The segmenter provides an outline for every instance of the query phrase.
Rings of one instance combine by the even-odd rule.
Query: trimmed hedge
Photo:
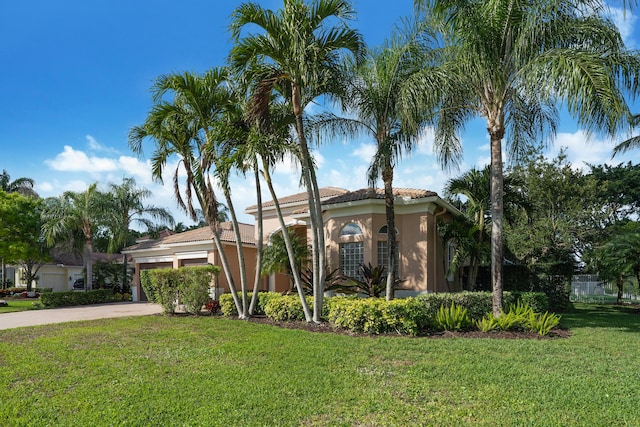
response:
[[[141,284],[149,301],[159,303],[162,307],[164,313],[173,314],[179,302],[184,304],[188,312],[197,315],[209,299],[209,287],[214,275],[220,272],[219,266],[207,266],[181,267],[177,269],[165,268],[161,269],[145,270],[141,273]]]
[[[259,292],[257,303],[253,315],[265,315],[266,307],[272,299],[277,299],[282,297],[282,294],[275,292]],[[222,314],[230,317],[239,315],[231,293],[225,293],[219,296],[219,300]],[[247,293],[249,303],[253,295],[252,291]],[[240,299],[242,294],[237,294]],[[296,294],[296,298],[300,299]],[[300,310],[302,308],[300,303]],[[302,319],[304,321],[304,315]]]
[[[42,294],[40,298],[41,303],[46,307],[51,308],[67,306],[98,304],[112,302],[114,301],[113,292],[111,289],[100,289],[98,290],[94,290],[79,292],[75,291],[59,292],[47,292]]]

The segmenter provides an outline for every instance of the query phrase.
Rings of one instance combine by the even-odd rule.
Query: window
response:
[[[385,225],[381,227],[378,232],[380,234],[387,234],[388,230],[388,229],[387,225]],[[396,227],[396,235],[398,235],[398,231]]]
[[[340,269],[344,275],[362,280],[361,272],[359,267],[364,261],[364,246],[363,242],[353,242],[349,243],[342,243],[339,248],[340,252]]]
[[[340,236],[352,236],[361,235],[363,234],[362,230],[357,224],[353,223],[348,223],[343,227],[341,231]]]
[[[389,255],[389,251],[388,242],[385,240],[379,240],[377,243],[377,258],[378,266],[382,266],[386,267],[388,265]]]

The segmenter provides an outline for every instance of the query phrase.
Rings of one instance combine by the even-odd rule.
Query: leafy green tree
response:
[[[107,196],[98,190],[96,182],[87,187],[86,192],[74,192],[68,191],[56,198],[49,198],[45,200],[42,215],[42,231],[48,245],[53,246],[59,243],[64,243],[71,249],[76,250],[81,253],[86,274],[85,281],[87,290],[91,290],[93,275],[93,239],[100,227],[105,225],[107,220],[106,215],[109,205]]]
[[[589,165],[590,169],[590,175],[599,183],[597,196],[598,200],[606,214],[602,227],[604,229],[611,225],[629,220],[633,218],[637,218],[640,213],[640,164],[633,165],[630,161],[626,164],[619,164],[615,166],[605,164],[603,165]]]
[[[633,274],[637,282],[640,283],[640,223],[632,222],[618,229],[607,242],[595,249],[590,259],[591,267],[595,269],[603,280],[615,282],[618,289],[617,302],[621,302],[623,295],[623,291],[624,277]]]
[[[556,107],[562,101],[579,125],[591,130],[603,130],[613,135],[628,125],[627,118],[630,114],[622,91],[636,89],[640,60],[634,51],[626,49],[615,23],[601,15],[603,7],[600,1],[563,0],[516,2],[508,0],[414,0],[418,10],[424,14],[426,24],[442,32],[441,66],[451,83],[445,86],[450,89],[438,111],[435,135],[435,148],[444,166],[455,165],[461,158],[462,147],[458,133],[470,119],[478,115],[485,118],[490,141],[491,156],[492,268],[493,314],[499,316],[502,308],[503,220],[503,139],[515,160],[531,144],[554,135],[559,116]]]
[[[314,303],[313,322],[321,322],[321,315],[325,269],[324,230],[321,202],[313,161],[303,118],[305,108],[318,97],[335,93],[337,84],[341,81],[341,66],[343,54],[351,53],[359,59],[363,51],[362,35],[346,25],[346,21],[352,18],[355,13],[350,3],[344,0],[314,0],[308,3],[302,0],[284,0],[282,9],[275,11],[263,8],[255,3],[243,3],[234,11],[230,28],[236,43],[231,52],[231,62],[236,70],[244,70],[250,80],[259,81],[259,90],[256,95],[256,108],[268,108],[274,90],[285,99],[294,115],[299,157],[303,181],[307,190],[312,233],[312,260],[314,276]],[[245,34],[242,30],[248,26],[259,31]]]
[[[530,266],[539,265],[566,265],[571,272],[587,246],[598,232],[600,220],[595,219],[602,214],[600,205],[595,197],[598,187],[597,181],[572,167],[563,152],[555,159],[548,160],[538,151],[532,151],[520,165],[513,167],[509,173],[509,177],[515,177],[522,182],[520,194],[528,200],[529,209],[507,227],[506,240],[511,251],[521,262]]]
[[[6,261],[19,264],[25,268],[26,273],[23,279],[27,285],[27,290],[31,291],[32,283],[37,276],[39,268],[48,258],[46,252],[42,250],[42,240],[40,231],[41,221],[40,217],[42,201],[29,196],[25,196],[18,193],[8,193],[0,190],[0,256]],[[6,280],[3,275],[2,287],[6,288]]]

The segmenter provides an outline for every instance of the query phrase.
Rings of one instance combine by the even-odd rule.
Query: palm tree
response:
[[[504,137],[514,159],[531,143],[554,135],[558,119],[556,103],[564,101],[570,114],[590,131],[603,130],[613,135],[624,127],[629,113],[622,91],[635,89],[640,63],[638,56],[625,48],[615,24],[599,15],[602,9],[600,1],[533,0],[521,2],[509,0],[415,0],[418,10],[426,12],[426,21],[442,32],[441,68],[453,83],[447,86],[452,88],[444,99],[438,112],[435,136],[435,147],[443,166],[455,165],[460,159],[462,149],[458,133],[470,119],[479,114],[486,119],[491,149],[492,277],[494,314],[499,315],[502,308],[503,216],[503,165],[502,144]]]
[[[370,186],[374,187],[378,179],[382,178],[384,189],[387,230],[396,230],[393,187],[394,168],[404,152],[409,152],[416,143],[423,127],[435,105],[435,98],[438,88],[429,87],[430,80],[424,78],[427,73],[423,68],[424,52],[424,44],[419,43],[419,32],[411,30],[405,34],[400,33],[380,49],[370,50],[364,62],[360,64],[350,60],[347,67],[346,89],[341,99],[343,111],[354,118],[339,118],[329,114],[321,115],[315,123],[321,133],[323,130],[333,136],[342,136],[346,134],[362,134],[372,137],[376,142],[376,152],[368,169],[368,178]],[[393,299],[395,284],[398,279],[398,252],[395,232],[389,232],[387,236],[389,255],[387,267],[386,299]],[[430,101],[432,105],[425,105],[426,100]]]
[[[314,0],[308,3],[301,0],[284,0],[282,9],[275,12],[253,3],[244,3],[234,11],[230,28],[236,43],[231,52],[231,62],[236,70],[243,70],[253,79],[259,81],[256,108],[267,108],[275,89],[288,103],[295,118],[295,126],[303,181],[307,190],[312,234],[312,254],[314,278],[314,308],[313,321],[320,323],[325,270],[324,236],[321,203],[315,171],[303,120],[304,109],[314,100],[323,95],[330,95],[335,91],[334,87],[340,80],[340,66],[343,53],[349,52],[359,59],[362,54],[363,44],[361,35],[347,26],[345,21],[354,17],[354,11],[350,3],[344,0]],[[253,33],[242,36],[242,28],[250,25],[259,29],[259,33]]]
[[[156,141],[156,149],[152,158],[152,173],[154,178],[162,183],[162,172],[169,157],[179,155],[180,161],[173,175],[174,194],[180,207],[195,221],[198,215],[198,207],[193,203],[195,198],[213,234],[213,239],[240,318],[249,317],[249,305],[247,299],[247,279],[240,232],[230,196],[228,177],[231,159],[222,158],[218,154],[221,123],[226,109],[233,99],[229,89],[228,74],[225,68],[219,67],[200,75],[190,73],[165,75],[157,79],[153,89],[155,104],[143,125],[135,127],[129,132],[129,146],[138,154],[142,154],[142,141],[148,137]],[[214,177],[218,179],[224,193],[233,224],[237,243],[242,301],[238,296],[231,270],[220,236],[220,213]],[[183,168],[186,172],[184,198],[181,191],[179,173]],[[173,95],[172,102],[164,100],[165,95]]]
[[[469,237],[473,236],[475,243],[472,248],[466,245],[469,250],[469,272],[467,284],[467,289],[473,289],[478,273],[478,268],[485,257],[484,245],[489,234],[492,220],[491,209],[491,169],[489,165],[480,170],[473,168],[457,178],[450,179],[444,186],[444,196],[450,199],[459,196],[463,196],[465,200],[461,209],[476,231],[469,230],[465,235]],[[521,184],[512,175],[506,175],[504,179],[503,193],[504,197],[504,217],[509,223],[513,220],[517,211],[531,208],[518,189]]]
[[[93,273],[92,268],[93,238],[99,226],[105,224],[105,213],[108,203],[104,194],[97,189],[97,182],[89,186],[85,192],[66,192],[57,198],[50,198],[45,200],[42,216],[43,223],[42,228],[43,234],[49,246],[62,242],[81,252],[86,275],[85,282],[85,289],[90,290],[92,286]]]
[[[621,154],[636,148],[640,148],[640,136],[634,136],[620,143],[615,147],[614,146],[613,156],[614,158],[617,154]],[[630,120],[631,126],[635,128],[640,125],[640,114],[632,116]]]
[[[38,198],[38,194],[33,189],[35,182],[33,179],[24,177],[16,179],[12,181],[7,171],[3,169],[3,171],[0,175],[0,190],[4,191],[8,193],[18,193],[22,195]]]
[[[174,220],[170,212],[163,208],[143,204],[143,201],[151,196],[151,191],[143,188],[137,188],[135,178],[123,178],[121,185],[110,183],[108,195],[111,199],[111,208],[107,211],[110,235],[108,250],[113,253],[118,252],[125,246],[130,244],[130,227],[135,224],[149,230],[156,228],[158,222],[165,225],[173,226]],[[127,286],[127,257],[123,256],[123,276],[122,291],[124,292]]]

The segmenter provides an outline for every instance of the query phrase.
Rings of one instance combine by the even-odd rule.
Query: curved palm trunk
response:
[[[300,90],[298,86],[294,84],[292,92],[292,101],[294,113],[296,120],[296,130],[301,153],[301,165],[302,175],[307,191],[312,233],[312,258],[313,280],[313,296],[314,300],[313,315],[313,320],[316,324],[321,322],[322,308],[324,288],[326,256],[324,246],[324,230],[322,218],[321,202],[315,172],[305,136],[302,118],[302,111],[300,99]]]
[[[279,223],[283,233],[283,238],[289,259],[294,283],[301,301],[306,321],[310,322],[314,319],[308,305],[302,287],[299,268],[295,261],[295,253],[288,233],[286,227],[280,206],[274,190],[267,162],[263,156],[263,163],[264,169],[263,174],[273,200]]]
[[[253,315],[258,299],[258,289],[261,276],[263,249],[263,225],[262,204],[261,187],[260,183],[259,170],[255,157],[253,166],[254,170],[254,177],[256,184],[257,211],[258,233],[256,245],[257,246],[256,261],[256,266],[253,290],[251,302],[249,308],[249,315]]]
[[[242,318],[242,305],[238,295],[232,275],[231,270],[225,253],[223,247],[217,228],[214,224],[209,224],[211,231],[212,229],[214,244],[219,256],[222,267],[228,282],[230,290],[240,318]]]
[[[394,200],[392,184],[393,178],[393,170],[388,160],[382,175],[384,185],[385,205],[386,217],[388,254],[387,267],[386,300],[392,300],[394,297],[395,284],[397,280],[398,263],[397,262],[397,242],[395,230],[395,217]]]
[[[492,219],[491,248],[492,265],[491,269],[492,285],[492,311],[495,316],[500,316],[503,306],[503,280],[502,275],[503,253],[503,181],[504,183],[502,160],[502,138],[504,134],[504,128],[502,123],[490,123],[488,129],[490,134],[491,154],[491,210]]]
[[[244,319],[249,317],[249,304],[247,290],[246,266],[242,244],[241,234],[239,228],[237,217],[233,203],[231,199],[229,190],[225,187],[224,191],[225,197],[231,218],[234,234],[236,241],[236,245],[239,267],[241,291],[242,300],[241,301],[241,310],[238,311],[240,316],[239,317]]]

